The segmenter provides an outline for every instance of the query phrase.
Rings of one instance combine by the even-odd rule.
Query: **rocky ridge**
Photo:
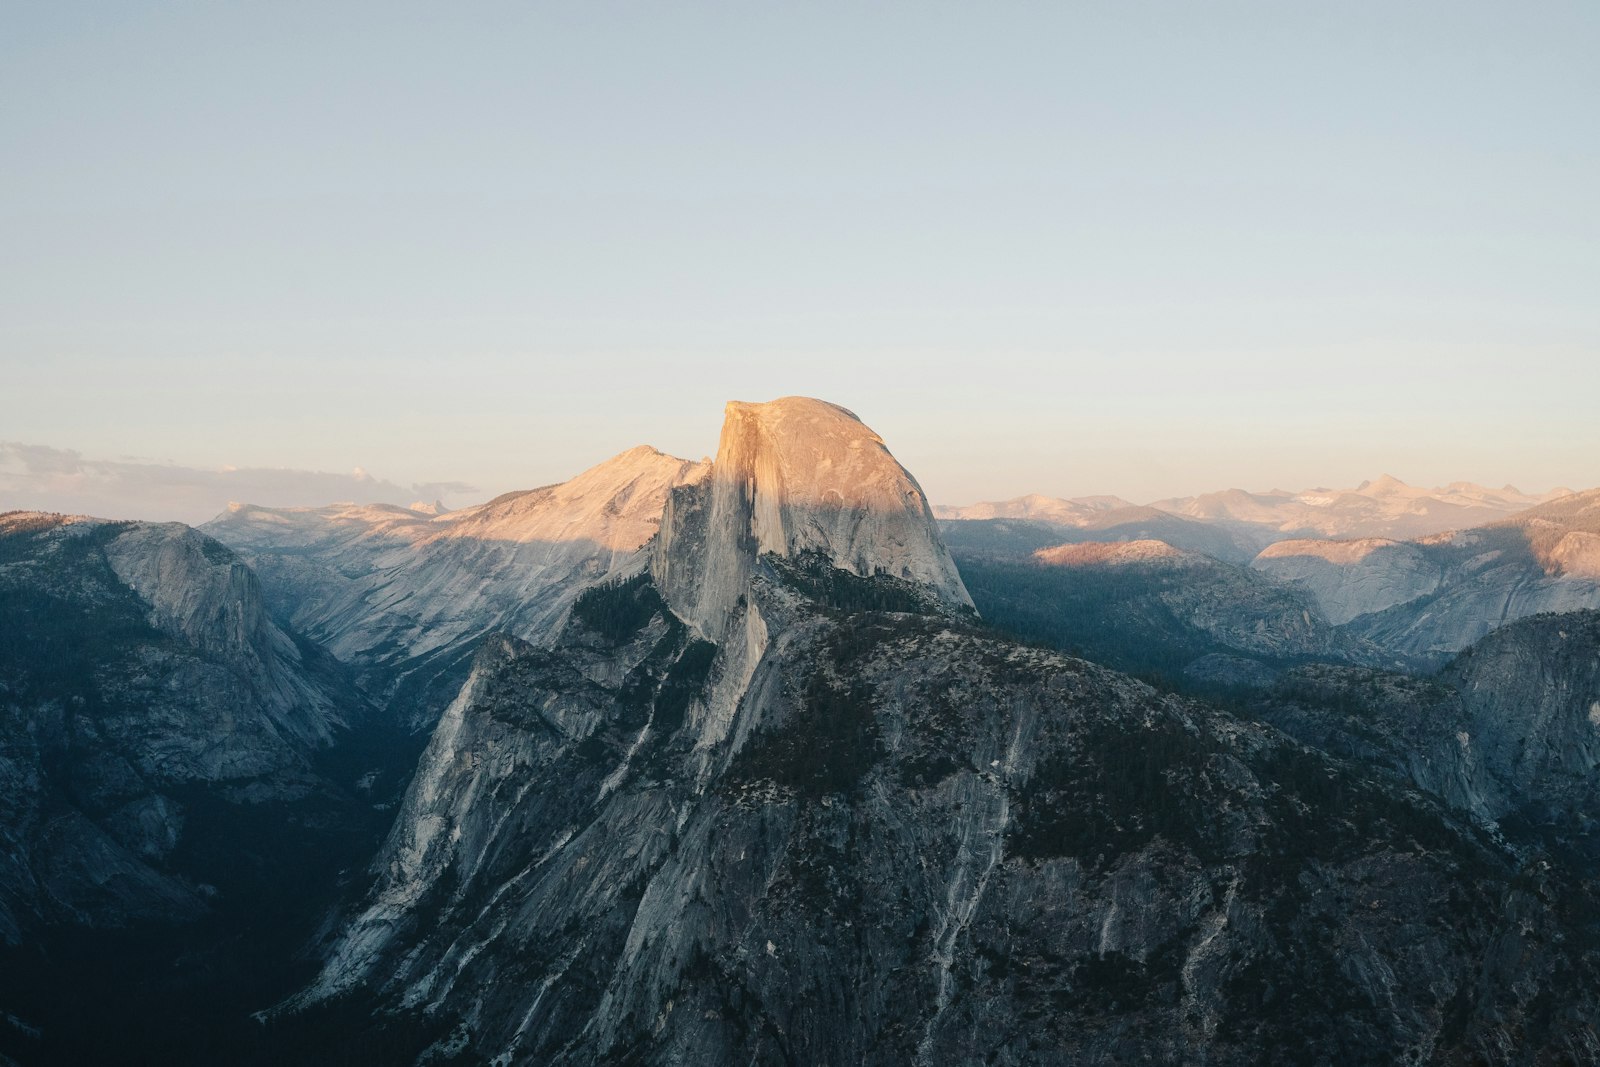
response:
[[[871,487],[844,513],[854,487],[811,476],[792,497],[790,475],[817,467],[784,453],[789,438],[735,407],[709,482],[673,491],[649,571],[583,592],[549,645],[496,639],[479,652],[470,679],[439,724],[365,896],[329,946],[320,978],[276,1019],[287,1032],[343,1005],[417,1035],[411,1054],[429,1062],[715,1063],[1454,1062],[1480,1057],[1512,1063],[1597,1054],[1593,937],[1570,922],[1586,906],[1583,887],[1532,867],[1493,834],[1389,773],[1310,749],[1263,725],[1163,695],[1113,671],[976,631],[906,483],[863,426],[851,446],[840,413],[806,408],[838,431],[827,448],[877,466],[851,475]]]
[[[0,514],[0,833],[6,839],[0,866],[0,941],[19,942],[27,932],[60,923],[118,927],[136,919],[189,919],[207,910],[207,890],[168,861],[183,836],[196,790],[243,805],[302,799],[322,787],[310,764],[363,708],[328,657],[278,628],[267,616],[252,572],[222,545],[179,524],[126,523],[30,513]]]
[[[1600,494],[1599,490],[1567,496],[1492,524],[1401,543],[1377,541],[1347,542],[1307,541],[1287,542],[1265,549],[1251,566],[1307,590],[1329,618],[1339,621],[1346,629],[1414,662],[1434,668],[1508,621],[1542,613],[1600,608]]]
[[[479,506],[436,515],[385,505],[287,509],[235,506],[202,529],[239,552],[258,571],[275,615],[362,672],[365,686],[415,728],[428,729],[463,678],[479,639],[497,630],[535,641],[545,640],[582,589],[606,577],[636,573],[649,563],[643,548],[657,533],[669,491],[704,477],[707,465],[678,459],[644,446],[629,450],[561,484],[503,496]]]

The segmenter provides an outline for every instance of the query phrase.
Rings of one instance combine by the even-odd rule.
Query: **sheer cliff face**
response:
[[[914,584],[947,609],[970,609],[972,605],[918,483],[891,455],[881,439],[846,409],[815,399],[792,397],[764,403],[729,402],[709,481],[697,491],[679,494],[673,501],[655,554],[655,575],[676,612],[707,634],[719,632],[730,617],[761,557],[826,560],[829,566],[863,577],[882,576]]]
[[[1600,806],[1600,681],[1600,611],[1585,611],[1527,618],[1504,626],[1460,656],[1441,675],[1458,689],[1463,710],[1463,747],[1470,748],[1515,805],[1531,809],[1530,818],[1543,822],[1543,812],[1560,812],[1586,826]]]
[[[1537,615],[1504,625],[1461,654],[1434,677],[1425,678],[1324,664],[1290,670],[1256,705],[1256,715],[1322,750],[1388,768],[1494,831],[1550,848],[1584,868],[1600,860],[1591,829],[1600,793],[1600,611]]]
[[[1359,617],[1413,601],[1436,590],[1442,578],[1441,569],[1418,545],[1379,539],[1352,541],[1287,540],[1276,543],[1259,553],[1251,568],[1308,591],[1329,621],[1339,626]]]
[[[228,549],[186,527],[14,513],[0,517],[0,847],[0,942],[35,924],[115,925],[141,917],[181,918],[205,910],[204,896],[167,860],[183,838],[189,803],[200,793],[246,803],[301,798],[317,786],[309,767],[313,752],[329,744],[355,705],[324,657],[298,643],[266,618],[255,577]]]
[[[1112,671],[975,632],[963,622],[967,601],[911,481],[849,413],[811,400],[733,406],[710,481],[673,493],[650,572],[584,592],[549,646],[491,641],[435,733],[365,896],[329,947],[323,972],[295,1009],[345,999],[386,1019],[414,1012],[430,1032],[411,1052],[432,1062],[698,1063],[1460,1062],[1485,1049],[1593,1050],[1597,1008],[1583,983],[1556,981],[1595,963],[1562,935],[1560,908],[1587,906],[1583,889],[1517,868],[1517,856],[1408,785],[1306,749],[1270,728],[1173,699]]]

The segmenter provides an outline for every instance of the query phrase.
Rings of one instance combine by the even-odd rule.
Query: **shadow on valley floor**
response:
[[[366,1039],[353,1042],[348,1060],[322,1057],[327,1036],[308,1019],[286,1034],[251,1017],[303,987],[317,972],[311,951],[338,901],[366,886],[368,865],[387,832],[425,739],[399,730],[369,727],[344,738],[315,767],[335,788],[290,804],[234,804],[202,789],[181,798],[189,814],[180,845],[165,865],[209,890],[213,905],[209,914],[190,924],[143,924],[112,930],[57,925],[34,935],[24,945],[0,947],[0,1055],[23,1065],[184,1065],[320,1063],[380,1064],[397,1062],[392,1048]],[[343,1022],[340,1031],[362,1037]]]

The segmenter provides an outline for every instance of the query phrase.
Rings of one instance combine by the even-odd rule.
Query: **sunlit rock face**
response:
[[[1587,531],[1575,530],[1564,534],[1559,541],[1549,548],[1544,557],[1547,569],[1575,579],[1600,580],[1600,534]]]
[[[1265,549],[1251,566],[1306,589],[1326,616],[1381,647],[1421,665],[1436,666],[1509,621],[1541,613],[1600,608],[1600,490],[1564,496],[1493,524],[1408,541],[1287,541]]]
[[[1337,626],[1357,617],[1409,602],[1434,591],[1442,579],[1441,568],[1417,545],[1380,539],[1329,541],[1296,539],[1278,542],[1261,551],[1251,568],[1300,587],[1313,596],[1325,617]]]
[[[1176,566],[1188,565],[1202,566],[1209,561],[1198,553],[1185,552],[1162,541],[1145,539],[1125,542],[1092,542],[1072,543],[1040,549],[1032,557],[1042,564],[1066,567],[1089,566],[1111,566],[1158,562]]]
[[[949,608],[971,609],[971,600],[941,539],[926,498],[916,480],[894,459],[880,437],[846,409],[813,398],[791,397],[764,403],[729,402],[711,477],[700,492],[676,500],[656,553],[655,576],[673,609],[707,634],[721,632],[761,556],[825,559],[830,566],[864,578],[881,576],[912,583]]]
[[[409,693],[395,712],[420,727],[430,726],[450,698],[432,683],[436,678],[457,687],[479,639],[493,630],[544,642],[584,587],[607,578],[636,573],[648,564],[644,547],[657,533],[670,490],[703,478],[707,465],[670,457],[646,446],[622,453],[562,484],[502,496],[483,505],[437,515],[389,506],[338,505],[324,508],[276,509],[238,505],[203,528],[247,557],[261,576],[271,605],[287,622],[325,644],[339,659],[364,669],[368,686],[382,696]]]
[[[1557,979],[1594,962],[1561,928],[1560,908],[1588,906],[1583,886],[1519,866],[1518,854],[1404,781],[1311,751],[1259,722],[1189,703],[1075,658],[1017,644],[968,626],[967,602],[912,482],[848,412],[812,400],[732,406],[711,479],[672,492],[650,571],[584,591],[549,644],[491,640],[434,735],[365,894],[330,942],[318,980],[275,1018],[357,1004],[387,1036],[415,1035],[402,1058],[422,1062],[711,1064],[824,1063],[944,1064],[1460,1062],[1513,1036],[1531,1056],[1592,1047],[1598,1007],[1586,986]]]

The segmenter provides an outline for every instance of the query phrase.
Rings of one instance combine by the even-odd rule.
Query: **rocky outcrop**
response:
[[[241,553],[261,575],[273,613],[361,671],[364,683],[398,718],[420,729],[430,728],[463,677],[479,639],[497,630],[538,642],[547,640],[579,592],[594,582],[643,570],[649,558],[641,549],[657,534],[669,490],[704,477],[705,467],[640,446],[558,485],[506,495],[479,506],[437,515],[389,506],[340,505],[313,509],[271,509],[238,505],[203,529]]]
[[[864,578],[882,577],[910,584],[949,609],[971,609],[971,601],[939,533],[925,497],[915,479],[895,461],[881,439],[848,410],[811,398],[792,397],[761,404],[730,402],[709,479],[702,489],[676,497],[655,551],[652,573],[676,613],[707,635],[719,637],[763,556],[800,562],[815,557],[833,568]]]
[[[0,834],[6,838],[0,868],[0,941],[18,941],[26,931],[60,923],[111,927],[142,919],[189,919],[208,908],[208,891],[172,862],[199,793],[244,805],[301,799],[321,787],[310,762],[361,709],[327,657],[285,633],[267,618],[253,574],[226,548],[188,528],[12,512],[0,517]]]
[[[1378,539],[1348,541],[1285,540],[1266,547],[1250,564],[1253,569],[1306,590],[1329,621],[1339,626],[1361,616],[1411,602],[1436,590],[1443,578],[1440,568],[1422,547],[1415,544]]]
[[[1266,684],[1285,667],[1311,660],[1374,665],[1390,661],[1378,649],[1331,626],[1308,593],[1263,574],[1155,540],[1056,544],[1025,556],[963,547],[954,552],[983,619],[1002,630],[1181,688],[1206,692]]]
[[[1281,543],[1264,550],[1251,566],[1307,590],[1325,615],[1356,635],[1415,665],[1433,670],[1504,623],[1535,614],[1600,608],[1600,520],[1600,491],[1568,495],[1501,522],[1402,543],[1379,541],[1302,541]]]

